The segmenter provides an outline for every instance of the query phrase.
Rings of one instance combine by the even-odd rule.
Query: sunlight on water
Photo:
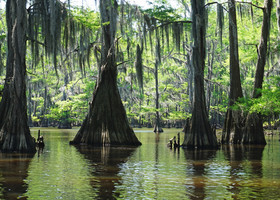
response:
[[[280,171],[279,142],[278,138],[267,138],[268,143],[265,148],[257,146],[223,146],[218,150],[197,150],[169,149],[166,145],[170,139],[178,133],[178,129],[168,129],[163,133],[158,135],[153,133],[151,129],[136,129],[136,134],[143,145],[137,148],[118,148],[114,147],[92,148],[70,146],[69,141],[73,139],[77,130],[40,129],[45,139],[45,149],[41,152],[37,152],[34,156],[19,154],[0,154],[0,199],[79,199],[190,199],[277,199],[280,195]],[[35,137],[38,129],[31,129]],[[183,134],[181,134],[181,143],[183,140]]]

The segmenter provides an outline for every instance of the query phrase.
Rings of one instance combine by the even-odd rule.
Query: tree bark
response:
[[[8,49],[6,73],[6,78],[4,88],[3,97],[0,106],[0,146],[2,151],[9,152],[17,151],[22,152],[35,152],[35,141],[32,137],[28,126],[27,113],[26,86],[26,66],[25,62],[26,48],[26,24],[27,20],[26,11],[26,0],[7,0],[6,5],[6,15],[8,34],[7,43],[8,41]]]
[[[102,40],[103,42],[101,54],[101,70],[99,79],[97,80],[97,84],[94,92],[92,101],[90,104],[89,112],[81,127],[71,144],[76,144],[85,143],[89,145],[99,146],[110,145],[127,145],[136,146],[141,145],[140,141],[137,138],[132,129],[129,125],[124,107],[121,100],[117,85],[117,67],[115,57],[115,38],[117,13],[117,5],[116,1],[107,0],[99,1],[100,5],[101,20],[103,37]]]
[[[158,66],[159,64],[156,60],[155,67],[155,81],[156,93],[156,97],[155,101],[156,105],[156,118],[154,128],[154,132],[157,133],[163,132],[163,130],[161,126],[160,117],[159,110],[158,112],[159,106],[159,90],[158,86],[159,88],[158,81]]]
[[[267,44],[269,36],[270,28],[270,23],[272,4],[272,0],[265,0],[264,2],[263,17],[263,21],[261,33],[261,38],[260,43],[258,47],[258,57],[256,69],[254,88],[253,94],[253,98],[258,98],[262,96],[261,92],[264,75],[264,69],[266,62],[267,48]],[[262,116],[258,113],[249,113],[246,120],[244,134],[242,139],[242,143],[247,144],[266,144],[265,138],[264,136]]]
[[[240,74],[239,62],[238,45],[237,24],[236,19],[236,11],[235,0],[228,0],[229,8],[229,30],[230,52],[230,86],[229,103],[229,107],[226,114],[223,130],[222,137],[222,143],[240,143],[242,138],[242,133],[241,135],[242,129],[243,119],[242,112],[238,110],[233,110],[231,107],[238,99],[243,97],[241,85]]]
[[[191,125],[189,134],[185,133],[185,138],[183,143],[183,147],[192,148],[216,148],[218,145],[216,137],[212,131],[210,125],[206,109],[206,104],[204,86],[204,79],[205,57],[205,51],[206,47],[205,35],[206,31],[205,20],[205,0],[191,0],[192,8],[192,27],[194,42],[192,59],[194,70],[194,105],[192,113]]]
[[[213,72],[214,55],[215,53],[216,45],[213,41],[211,46],[211,44],[209,44],[208,55],[208,70],[207,79],[210,80],[210,81],[208,81],[207,87],[206,100],[207,98],[206,102],[207,112],[208,114],[210,110],[211,101],[213,86],[211,82],[210,82],[212,80]],[[210,52],[211,49],[212,51]],[[212,45],[212,49],[211,48]]]
[[[189,112],[191,113],[193,109],[193,99],[194,101],[193,94],[194,94],[193,89],[194,76],[194,72],[192,71],[194,71],[192,63],[191,62],[191,58],[189,57],[191,57],[189,54],[185,57],[187,57],[187,63],[190,63],[192,64],[189,64],[188,79],[188,87],[189,103]]]

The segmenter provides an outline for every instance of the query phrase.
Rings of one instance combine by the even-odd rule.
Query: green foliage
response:
[[[101,27],[100,24],[100,17],[99,13],[96,12],[88,9],[81,9],[77,7],[72,10],[71,9],[72,16],[73,14],[73,19],[79,22],[84,26],[91,29],[92,30],[97,30]]]
[[[0,84],[0,101],[1,101],[3,93],[4,87],[5,86]]]
[[[159,20],[166,21],[174,21],[180,19],[181,17],[176,11],[174,8],[172,8],[167,0],[159,0],[155,1],[149,3],[154,6],[153,7],[153,8],[146,9],[145,12],[151,17],[153,17]]]
[[[124,5],[119,7],[119,29],[116,34],[119,39],[116,44],[116,51],[118,67],[118,87],[130,122],[135,123],[152,124],[155,117],[155,112],[159,110],[162,121],[170,121],[183,120],[190,117],[191,110],[193,82],[191,78],[192,69],[191,56],[192,39],[190,35],[190,24],[180,23],[190,17],[189,1],[180,1],[180,8],[172,8],[167,0],[158,0],[151,2],[152,8],[144,10],[135,6]],[[29,41],[26,58],[27,70],[27,90],[29,115],[33,122],[41,123],[45,119],[55,123],[65,119],[76,125],[81,124],[87,114],[98,73],[101,44],[99,37],[100,23],[100,17],[98,12],[75,7],[70,9],[69,15],[62,28],[60,40],[61,44],[57,58],[57,72],[51,57],[46,56],[46,47]],[[243,8],[241,3],[238,8],[242,18],[238,16],[238,28],[240,67],[242,86],[245,98],[240,100],[233,109],[241,109],[246,112],[258,112],[268,116],[279,112],[279,79],[277,75],[279,68],[279,34],[276,24],[276,14],[272,13],[272,18],[269,56],[265,73],[267,77],[274,76],[270,78],[265,77],[261,99],[251,99],[253,88],[257,55],[257,46],[259,42],[261,32],[262,10],[248,6]],[[224,116],[227,109],[230,80],[229,61],[228,16],[221,6],[227,8],[227,4],[218,4],[217,10],[215,4],[211,4],[207,10],[208,14],[208,23],[206,41],[207,45],[206,54],[205,85],[206,97],[209,104],[209,117],[213,120],[215,115]],[[4,73],[3,69],[5,65],[6,46],[5,42],[6,34],[3,21],[0,25],[1,32],[0,37],[1,58],[0,67],[0,91],[3,90],[4,80]],[[155,110],[155,78],[154,73],[156,41],[160,42],[159,52],[161,59],[158,76],[159,80],[159,109]],[[44,39],[39,33],[37,40],[44,45]],[[143,88],[140,94],[137,78]],[[37,49],[38,56],[33,53],[32,48]],[[138,65],[135,70],[134,61],[138,59]],[[43,30],[42,27],[37,30],[40,34]],[[148,36],[151,42],[145,41]],[[4,20],[4,13],[0,14]],[[70,32],[75,30],[75,34]]]
[[[280,96],[280,87],[279,83],[280,81],[280,77],[271,77],[270,79],[272,84],[267,85],[261,90],[258,91],[262,93],[262,95],[260,98],[256,98],[240,99],[240,101],[234,105],[233,109],[240,109],[246,111],[250,113],[259,113],[263,115],[268,116],[272,114],[279,114],[280,112],[280,100],[279,102]]]

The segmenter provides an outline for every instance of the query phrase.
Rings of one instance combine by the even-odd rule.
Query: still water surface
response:
[[[137,148],[100,148],[88,149],[84,147],[78,148],[69,145],[69,141],[73,139],[77,130],[40,129],[45,139],[45,148],[42,152],[38,152],[33,156],[22,154],[0,154],[0,199],[69,199],[73,200],[78,199],[180,199],[280,199],[280,144],[278,136],[266,138],[268,143],[265,147],[251,146],[225,146],[218,150],[199,150],[169,149],[166,145],[170,138],[177,135],[178,129],[165,129],[164,133],[158,135],[153,133],[151,129],[134,129],[142,145]],[[31,129],[33,136],[37,135],[37,129]]]

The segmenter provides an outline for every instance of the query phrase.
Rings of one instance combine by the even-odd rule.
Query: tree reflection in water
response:
[[[222,148],[225,155],[225,159],[229,161],[230,182],[227,188],[232,195],[232,199],[238,199],[242,197],[253,198],[257,196],[262,197],[261,187],[259,188],[257,187],[258,183],[257,183],[263,176],[262,163],[263,151],[265,146],[247,145],[223,145]],[[256,180],[254,189],[249,185]]]
[[[26,191],[28,187],[28,186],[24,181],[28,175],[28,168],[31,160],[34,156],[34,154],[6,153],[0,153],[0,199],[25,199],[24,195],[23,195]]]
[[[90,161],[91,170],[89,169],[92,174],[94,178],[91,181],[91,185],[93,189],[98,191],[97,194],[97,199],[114,199],[119,197],[119,194],[115,192],[115,184],[119,185],[121,177],[118,176],[118,172],[120,171],[120,164],[125,163],[134,152],[136,148],[132,147],[115,147],[106,146],[102,147],[97,147],[93,148],[87,147],[81,147],[77,150],[82,154],[83,154],[86,159]]]
[[[204,199],[206,196],[205,189],[206,183],[205,174],[207,166],[208,163],[213,161],[212,160],[216,155],[217,150],[213,150],[195,149],[185,149],[184,151],[187,162],[188,163],[190,168],[187,168],[187,176],[192,176],[192,187],[187,187],[187,193],[186,191],[187,196],[191,199]]]

